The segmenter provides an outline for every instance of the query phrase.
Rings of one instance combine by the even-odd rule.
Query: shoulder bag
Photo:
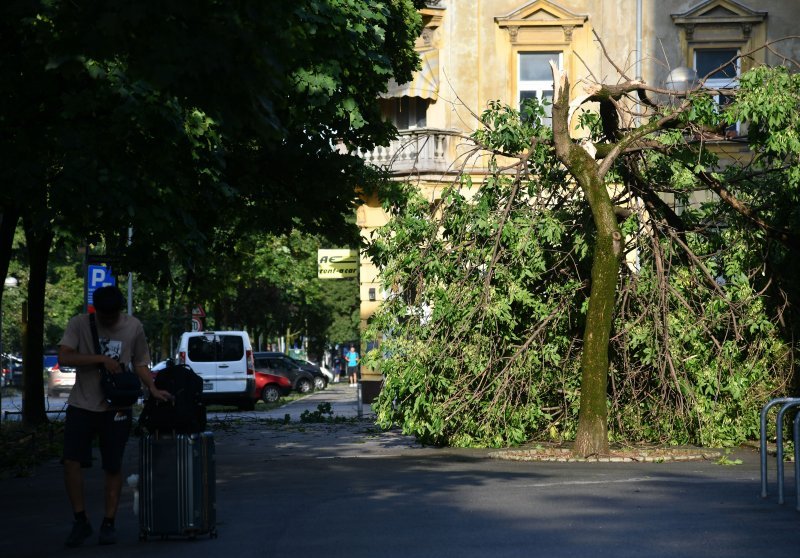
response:
[[[141,382],[137,374],[128,366],[122,366],[122,371],[118,373],[112,373],[102,366],[98,366],[101,377],[101,385],[106,401],[113,407],[128,407],[134,404],[142,394]],[[89,318],[95,353],[102,354],[97,328],[95,315],[90,313]]]

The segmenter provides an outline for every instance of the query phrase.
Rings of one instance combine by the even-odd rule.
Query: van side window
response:
[[[216,344],[213,339],[210,339],[205,336],[197,336],[188,338],[188,357],[191,362],[212,362],[216,360]]]
[[[242,337],[230,335],[220,335],[219,338],[220,343],[219,360],[224,361],[238,361],[242,359],[244,355],[244,345]]]

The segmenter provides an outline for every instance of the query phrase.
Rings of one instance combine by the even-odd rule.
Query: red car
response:
[[[255,373],[255,382],[256,386],[255,393],[256,399],[260,399],[266,403],[272,403],[277,401],[282,395],[286,395],[291,391],[292,387],[291,381],[287,377],[279,376],[256,370]]]

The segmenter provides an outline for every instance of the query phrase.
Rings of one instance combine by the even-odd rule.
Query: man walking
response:
[[[132,365],[140,379],[154,398],[167,401],[171,394],[156,388],[149,370],[150,355],[142,324],[137,318],[120,313],[126,301],[117,286],[107,286],[94,290],[93,299],[101,354],[97,354],[88,313],[75,316],[69,321],[59,345],[59,365],[76,367],[76,382],[69,396],[65,422],[63,461],[65,486],[74,514],[73,528],[65,544],[69,547],[79,547],[93,532],[85,507],[83,476],[82,469],[92,465],[92,441],[97,437],[105,479],[104,491],[105,513],[99,529],[99,544],[112,544],[116,542],[115,519],[123,482],[122,459],[131,429],[132,413],[131,407],[113,408],[106,402],[101,385],[101,368],[118,374],[124,366]]]
[[[350,386],[356,386],[358,383],[358,367],[360,360],[359,354],[356,351],[354,345],[351,345],[349,351],[345,356],[347,363],[347,371],[350,381]]]

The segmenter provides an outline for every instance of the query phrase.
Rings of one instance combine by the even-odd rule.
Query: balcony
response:
[[[396,139],[391,141],[389,146],[378,146],[372,151],[358,151],[358,155],[370,164],[377,167],[388,168],[391,174],[396,176],[413,175],[447,174],[456,171],[455,159],[456,147],[459,137],[458,133],[439,129],[424,128],[412,130],[401,131]]]

